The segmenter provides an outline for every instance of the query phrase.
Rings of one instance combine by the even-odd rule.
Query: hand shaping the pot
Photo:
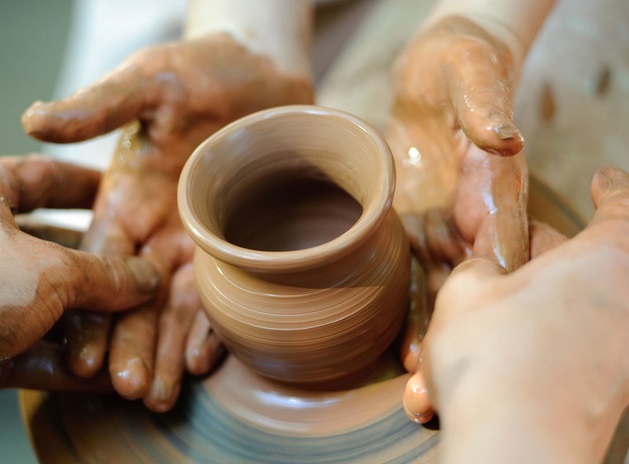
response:
[[[510,272],[529,260],[527,205],[527,167],[522,153],[523,140],[512,120],[512,84],[509,51],[502,43],[468,20],[457,17],[449,17],[421,31],[410,43],[398,60],[395,71],[396,98],[393,107],[388,139],[396,159],[397,181],[394,205],[410,235],[412,245],[427,273],[428,289],[431,301],[451,268],[470,256],[490,257]],[[416,365],[421,332],[418,320],[408,325],[407,343],[402,355],[406,367],[412,371]]]
[[[430,403],[439,412],[443,431],[444,462],[461,462],[471,455],[483,462],[601,462],[618,420],[629,401],[629,270],[629,174],[608,168],[598,172],[592,183],[592,195],[597,211],[587,228],[574,238],[541,255],[511,274],[505,275],[504,269],[485,258],[473,259],[459,266],[441,289],[431,324],[425,337],[419,375],[412,378],[405,395],[405,408],[410,417],[423,421],[430,417]]]
[[[88,378],[102,366],[109,347],[109,368],[115,389],[125,398],[142,398],[149,409],[161,411],[171,408],[176,401],[185,365],[191,373],[207,372],[218,355],[220,346],[204,315],[194,286],[191,262],[193,245],[180,223],[176,202],[176,187],[181,168],[195,147],[219,128],[244,115],[263,108],[292,103],[309,103],[314,98],[309,80],[279,72],[271,59],[250,52],[228,35],[212,34],[174,44],[149,48],[135,54],[102,80],[62,101],[35,104],[25,112],[23,123],[28,133],[42,140],[66,143],[89,139],[124,125],[124,131],[110,167],[104,176],[94,208],[94,220],[83,241],[81,249],[113,255],[139,255],[155,263],[164,284],[158,300],[112,320],[108,314],[78,313],[68,318],[67,333],[71,371]]]
[[[28,386],[37,378],[46,380],[47,385],[52,386],[55,380],[50,378],[56,364],[54,357],[46,357],[46,350],[38,349],[36,358],[30,352],[24,353],[18,362],[13,358],[31,348],[48,332],[67,309],[74,308],[110,312],[123,310],[150,301],[159,283],[159,274],[149,262],[139,257],[101,256],[71,249],[29,235],[21,231],[16,224],[13,214],[27,212],[39,207],[62,208],[90,208],[100,182],[100,172],[33,155],[22,157],[5,157],[0,160],[0,247],[2,258],[0,262],[0,387]]]
[[[516,269],[528,259],[526,203],[527,172],[524,158],[519,153],[523,146],[523,139],[513,122],[511,69],[508,49],[478,26],[462,18],[448,18],[422,31],[406,48],[396,65],[396,95],[388,137],[398,164],[398,180],[396,194],[396,208],[407,220],[426,221],[423,229],[415,229],[412,222],[407,222],[412,231],[424,236],[415,238],[415,245],[435,260],[457,264],[470,254],[491,257],[508,270]]]

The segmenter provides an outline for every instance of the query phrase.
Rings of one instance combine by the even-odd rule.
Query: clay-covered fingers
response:
[[[107,392],[113,389],[107,372],[103,371],[88,380],[73,375],[68,369],[65,359],[65,348],[62,344],[42,341],[17,357],[0,362],[0,388],[12,388],[31,389],[51,391],[76,391]]]
[[[484,256],[494,259],[509,271],[515,270],[530,259],[527,205],[528,201],[528,172],[523,153],[510,157],[497,157],[487,153],[474,146],[470,146],[462,161],[461,177],[458,182],[453,207],[453,216],[458,230],[466,242],[473,244],[473,256]]]
[[[461,237],[453,220],[451,211],[443,208],[431,208],[421,214],[402,214],[401,218],[406,232],[409,238],[412,249],[422,263],[432,262],[439,263],[446,263],[451,266],[455,266],[471,255],[471,248]]]
[[[53,288],[58,288],[57,293],[63,300],[66,308],[80,308],[84,310],[110,312],[123,310],[145,302],[153,298],[160,282],[160,276],[154,265],[144,258],[132,256],[106,256],[76,250],[62,249],[63,256],[58,260],[63,265],[58,269],[54,269],[54,265],[47,277]]]
[[[512,102],[514,85],[509,52],[505,45],[471,22],[462,18],[451,18],[449,29],[457,38],[453,39],[441,66],[443,70],[452,104],[464,133],[479,148],[490,153],[507,156],[519,153],[523,146],[523,138],[513,120]]]
[[[48,102],[36,101],[22,115],[22,124],[27,134],[40,140],[49,142],[64,143],[83,141],[109,132],[137,118],[150,102],[146,97],[152,80],[144,71],[143,66],[136,64],[136,61],[145,61],[149,59],[140,59],[148,52],[144,51],[144,55],[134,55],[96,83],[78,91],[63,100]]]
[[[489,258],[471,258],[455,268],[437,296],[434,312],[428,330],[419,347],[419,354],[416,370],[407,383],[403,398],[404,410],[409,419],[417,423],[425,423],[432,419],[434,412],[439,410],[439,393],[449,388],[454,388],[461,363],[457,361],[458,353],[453,345],[458,341],[448,337],[447,331],[451,324],[455,326],[465,320],[465,312],[473,310],[462,302],[475,300],[475,298],[491,291],[493,278],[504,275],[504,268]]]
[[[150,389],[154,370],[154,356],[157,337],[157,329],[161,300],[155,303],[137,308],[117,318],[109,342],[109,370],[114,388],[122,397],[132,400],[144,397]]]
[[[67,361],[72,372],[82,377],[90,377],[102,368],[106,360],[112,323],[112,314],[81,311],[76,310],[68,313],[64,316],[67,342]],[[80,245],[81,250],[100,254],[117,260],[124,256],[128,257],[133,256],[135,249],[135,242],[125,229],[123,225],[115,214],[104,214],[100,215],[95,212],[95,217],[93,223],[84,235]],[[159,289],[165,284],[159,270],[155,268],[156,281],[154,293],[158,293]]]
[[[99,312],[86,312],[79,310],[74,310],[66,313],[63,318],[66,342],[66,362],[71,372],[76,375],[85,378],[90,378],[103,368],[106,363],[107,350],[113,318],[112,314]]]
[[[195,315],[187,338],[185,356],[185,362],[187,371],[191,374],[197,376],[206,374],[216,366],[226,352],[226,350],[219,338],[217,333],[213,330],[210,322],[206,315],[204,310],[200,308]]]
[[[102,348],[107,348],[109,353],[109,370],[115,390],[126,399],[142,399],[150,392],[155,370],[155,356],[159,330],[159,321],[170,291],[172,272],[181,258],[181,231],[165,226],[145,243],[141,242],[145,251],[140,251],[140,255],[154,263],[160,270],[161,284],[159,293],[155,299],[126,313],[118,315],[113,323],[110,337]],[[87,243],[96,246],[99,242],[95,237],[102,236],[105,240],[99,245],[108,247],[109,251],[116,254],[125,252],[125,239],[131,240],[131,237],[124,235],[124,228],[120,223],[108,221],[106,217],[101,222],[94,224],[90,231],[95,234],[90,237],[96,241]]]
[[[412,375],[408,381],[403,396],[403,404],[404,410],[408,418],[412,421],[419,424],[423,424],[433,419],[434,413],[425,379],[421,371]]]
[[[410,303],[408,313],[403,330],[403,336],[400,347],[400,358],[405,369],[409,372],[414,372],[417,368],[421,351],[421,342],[427,329],[431,313],[432,304],[429,300],[427,285],[427,275],[423,266],[417,259],[411,259],[411,274],[409,290]]]
[[[101,177],[99,171],[60,161],[41,155],[20,156],[4,157],[0,162],[0,191],[15,213],[27,212],[39,207],[58,208],[91,208]]]
[[[187,339],[197,315],[201,309],[201,303],[195,287],[192,263],[189,262],[177,270],[173,276],[169,298],[159,320],[159,327],[155,357],[155,369],[149,392],[144,398],[144,404],[150,409],[157,412],[164,412],[171,409],[177,400],[186,366],[185,356]],[[214,361],[205,353],[198,353],[204,356],[207,361]],[[208,343],[204,340],[199,343],[201,348]],[[212,333],[206,331],[205,340]],[[205,365],[206,373],[212,365]]]
[[[140,258],[110,258],[73,250],[20,233],[8,235],[0,233],[4,256],[9,260],[0,269],[2,273],[2,296],[1,300],[2,314],[0,329],[2,336],[0,343],[0,357],[13,356],[33,345],[40,338],[60,319],[66,310],[73,308],[82,308],[90,310],[121,311],[147,301],[153,297],[159,282],[158,274],[151,264]]]
[[[110,345],[110,359],[109,368],[116,391],[124,397],[130,399],[142,398],[146,406],[153,411],[162,412],[169,410],[174,406],[179,394],[187,363],[193,364],[199,374],[207,373],[220,357],[222,349],[219,341],[206,324],[207,320],[199,317],[202,307],[195,286],[191,261],[181,267],[173,274],[168,298],[160,309],[154,305],[136,309],[117,318]],[[192,338],[193,324],[200,321],[202,333],[196,332]],[[186,352],[192,348],[194,353]]]

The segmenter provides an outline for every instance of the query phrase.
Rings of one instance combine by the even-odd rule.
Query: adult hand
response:
[[[529,259],[527,207],[527,167],[522,153],[523,140],[513,121],[512,106],[513,81],[510,52],[504,44],[470,21],[461,17],[446,17],[421,31],[409,44],[398,60],[394,74],[395,96],[389,128],[388,140],[396,160],[397,181],[394,205],[410,235],[413,248],[426,270],[430,306],[438,289],[452,268],[468,257],[479,256],[491,258],[509,271],[516,269]],[[416,324],[410,323],[402,357],[407,368],[416,365],[421,334]]]
[[[121,126],[125,128],[112,163],[103,180],[94,209],[94,220],[82,243],[82,249],[114,255],[140,255],[153,262],[158,268],[165,284],[157,303],[142,306],[116,320],[110,337],[111,322],[109,315],[95,314],[89,318],[77,313],[68,323],[69,363],[72,371],[87,378],[102,367],[109,347],[109,368],[115,389],[128,399],[142,398],[150,410],[163,411],[172,407],[177,398],[184,369],[197,374],[207,372],[219,355],[219,343],[203,313],[194,285],[191,263],[193,244],[180,223],[176,205],[176,187],[181,168],[195,147],[222,126],[248,113],[275,105],[312,102],[313,95],[310,81],[278,72],[272,60],[252,53],[227,35],[213,34],[177,43],[150,48],[133,55],[104,79],[64,100],[50,103],[36,103],[26,111],[22,121],[28,133],[42,140],[66,143],[89,139]]]
[[[63,247],[54,243],[36,238],[21,231],[15,221],[14,214],[27,212],[39,207],[60,208],[90,208],[97,190],[101,174],[96,171],[49,159],[41,156],[4,157],[0,159],[0,247],[2,258],[0,262],[0,371],[6,372],[7,361],[30,348],[46,334],[68,309],[79,308],[89,311],[119,311],[147,302],[153,297],[159,282],[159,274],[149,262],[139,257],[100,256]],[[42,367],[41,363],[21,370],[36,370]],[[7,377],[0,374],[0,387],[7,386],[3,381]]]
[[[472,259],[456,268],[439,293],[434,314],[423,344],[419,373],[410,380],[404,399],[407,415],[420,422],[430,419],[431,405],[439,412],[443,431],[444,462],[460,462],[471,455],[484,462],[601,462],[619,418],[629,401],[629,285],[629,174],[609,168],[598,172],[592,183],[592,195],[597,211],[587,228],[574,238],[535,258],[508,276],[502,267],[487,258]]]

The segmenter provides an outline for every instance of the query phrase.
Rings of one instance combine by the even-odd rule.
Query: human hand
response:
[[[79,313],[68,319],[69,362],[72,372],[88,378],[103,365],[109,347],[109,368],[114,386],[122,396],[131,399],[142,398],[151,410],[162,411],[171,408],[176,401],[184,368],[195,374],[206,373],[220,354],[219,343],[203,313],[194,285],[191,261],[194,246],[180,223],[176,205],[176,187],[181,168],[195,147],[222,126],[250,112],[276,105],[312,102],[312,86],[307,80],[278,72],[269,58],[253,54],[227,35],[214,34],[173,44],[146,49],[132,56],[103,80],[59,102],[36,103],[26,111],[22,121],[28,133],[43,140],[66,143],[89,139],[121,126],[124,130],[112,163],[105,175],[94,208],[94,221],[83,240],[82,249],[117,255],[138,254],[152,261],[159,269],[164,287],[156,303],[140,307],[112,322],[108,315],[94,314],[88,318]],[[107,344],[112,323],[111,343]]]
[[[419,371],[409,382],[404,398],[406,413],[413,419],[423,423],[431,417],[431,406],[439,412],[443,433],[444,461],[461,462],[461,456],[474,456],[483,462],[513,462],[515,457],[524,462],[601,462],[619,418],[629,401],[629,285],[629,174],[609,168],[598,172],[592,183],[592,195],[597,211],[587,228],[574,238],[544,252],[508,276],[502,267],[487,258],[472,259],[456,268],[438,294],[435,311],[423,344]],[[556,239],[543,242],[550,246],[562,240]]]
[[[428,298],[427,305],[432,306],[436,292],[453,267],[471,256],[484,256],[493,259],[510,272],[529,260],[527,205],[527,167],[522,153],[523,140],[513,121],[512,102],[513,80],[509,50],[499,41],[468,20],[451,16],[423,30],[411,41],[398,60],[394,74],[396,92],[389,128],[388,140],[396,160],[397,181],[394,205],[410,236],[412,246],[426,272]],[[424,318],[411,318],[406,329],[407,333],[401,355],[407,369],[413,370],[417,362]]]
[[[100,256],[63,247],[54,243],[36,238],[21,231],[15,221],[14,214],[28,212],[38,207],[59,208],[90,208],[100,181],[100,172],[46,158],[42,156],[26,156],[6,157],[0,158],[0,248],[2,256],[0,263],[0,360],[0,387],[7,387],[7,363],[36,344],[46,334],[68,309],[79,308],[91,311],[120,311],[148,301],[153,297],[159,282],[158,273],[150,263],[139,257]],[[32,364],[13,369],[14,378],[22,378],[37,371],[46,371],[50,364],[43,355],[36,367]]]
[[[509,51],[497,40],[469,21],[459,18],[449,18],[420,33],[408,46],[396,64],[395,77],[396,98],[393,107],[388,140],[396,157],[398,179],[395,202],[396,210],[410,221],[427,222],[420,224],[407,223],[413,233],[426,230],[424,236],[415,240],[415,245],[430,256],[456,264],[470,254],[491,257],[511,271],[528,260],[526,205],[527,170],[523,156],[514,156],[522,150],[523,140],[513,121],[512,104],[513,78],[511,74]]]

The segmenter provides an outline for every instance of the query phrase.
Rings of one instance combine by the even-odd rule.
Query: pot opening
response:
[[[313,166],[301,165],[290,170],[272,171],[256,179],[242,180],[235,185],[230,207],[226,211],[223,233],[225,238],[231,244],[252,250],[273,252],[302,250],[324,244],[338,237],[349,230],[361,217],[363,210],[359,202],[324,173]]]

